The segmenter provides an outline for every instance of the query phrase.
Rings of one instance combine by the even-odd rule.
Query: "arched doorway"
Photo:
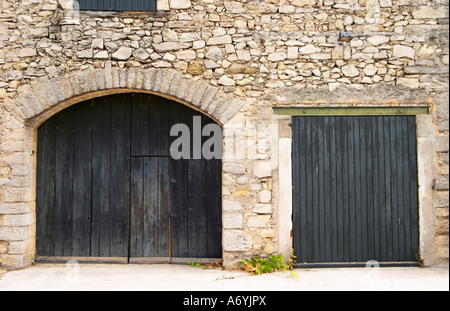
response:
[[[118,94],[90,100],[70,107],[60,112],[41,125],[38,130],[36,208],[37,225],[36,242],[36,260],[49,261],[53,259],[84,258],[88,261],[173,262],[180,258],[215,259],[222,257],[222,170],[221,159],[185,159],[175,160],[170,154],[170,146],[177,137],[170,137],[170,129],[176,124],[186,124],[193,131],[193,118],[201,115],[201,127],[215,122],[211,119],[183,105],[158,96],[146,94]]]

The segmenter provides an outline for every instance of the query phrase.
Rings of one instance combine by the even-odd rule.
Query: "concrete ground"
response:
[[[80,265],[74,264],[38,264],[23,270],[6,272],[0,270],[0,291],[76,291],[80,290],[89,291],[132,291],[273,291],[397,291],[449,291],[449,268],[390,268],[370,269],[358,268],[336,269],[299,269],[295,271],[299,278],[294,278],[288,273],[277,273],[260,276],[253,276],[243,271],[223,271],[219,269],[211,269],[205,270],[198,268],[186,266],[166,265],[126,265],[84,264]]]

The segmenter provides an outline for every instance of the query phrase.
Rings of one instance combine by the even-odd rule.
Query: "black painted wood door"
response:
[[[374,260],[382,263],[405,262],[418,262],[419,240],[417,163],[416,145],[416,128],[414,116],[362,116],[358,117],[293,117],[293,235],[294,251],[298,263],[363,263]]]
[[[170,156],[170,145],[176,137],[170,137],[170,128],[177,123],[185,123],[192,130],[194,116],[201,116],[202,126],[215,122],[201,114],[182,105],[157,96],[141,94],[124,94],[104,97],[75,105],[59,113],[41,125],[38,131],[37,166],[37,199],[36,203],[37,223],[37,255],[44,257],[79,257],[150,258],[154,257],[207,258],[222,258],[222,229],[221,172],[221,159],[175,160]]]

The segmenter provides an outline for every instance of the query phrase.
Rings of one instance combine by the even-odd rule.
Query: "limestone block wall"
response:
[[[72,0],[0,0],[0,265],[10,268],[25,267],[33,261],[35,233],[35,167],[33,153],[38,125],[59,110],[88,98],[108,93],[131,91],[147,91],[173,98],[211,115],[224,126],[225,149],[233,153],[242,146],[247,146],[236,156],[225,158],[223,172],[224,263],[255,255],[264,256],[283,251],[291,231],[280,225],[285,198],[280,196],[279,167],[286,164],[279,161],[279,141],[286,138],[283,128],[290,120],[274,118],[272,107],[276,105],[295,106],[356,106],[429,105],[431,113],[421,124],[419,131],[430,147],[426,173],[431,181],[425,188],[428,212],[426,252],[428,265],[448,263],[448,151],[448,119],[449,51],[448,0],[255,0],[229,1],[207,0],[158,0],[158,13],[95,12],[74,12]],[[339,31],[349,31],[354,38],[348,43],[338,42]]]

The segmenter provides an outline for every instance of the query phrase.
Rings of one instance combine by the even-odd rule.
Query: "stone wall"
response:
[[[448,0],[268,0],[264,1],[158,0],[159,11],[155,13],[116,13],[72,12],[70,0],[2,0],[0,6],[0,264],[12,268],[27,266],[33,260],[35,231],[34,168],[35,129],[41,121],[66,106],[75,103],[94,91],[107,88],[112,92],[126,89],[145,90],[145,72],[170,73],[170,79],[183,79],[192,90],[181,89],[175,98],[206,112],[213,112],[219,97],[223,103],[220,113],[229,112],[222,120],[225,138],[242,134],[239,139],[225,140],[225,148],[235,149],[254,138],[269,142],[244,151],[244,157],[225,159],[223,182],[224,236],[224,258],[226,263],[254,255],[265,256],[280,251],[278,171],[278,156],[279,120],[273,116],[272,105],[356,106],[431,105],[431,114],[425,130],[432,145],[432,188],[426,189],[432,198],[432,224],[427,224],[433,233],[433,255],[426,264],[448,263],[448,151],[448,75],[449,71]],[[348,43],[338,43],[339,31],[349,31],[354,38]],[[155,93],[168,94],[170,86],[163,93],[160,87]],[[98,74],[104,83],[103,87],[97,83]],[[91,89],[92,78],[96,85]]]

